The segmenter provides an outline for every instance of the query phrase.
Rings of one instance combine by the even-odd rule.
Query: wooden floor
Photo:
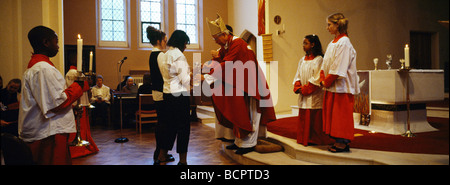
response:
[[[156,144],[154,134],[154,127],[149,124],[144,124],[142,134],[137,133],[133,125],[123,129],[122,135],[130,140],[125,143],[115,143],[114,140],[120,136],[120,129],[109,129],[103,126],[93,126],[91,129],[93,139],[100,151],[98,153],[87,156],[74,159],[72,161],[74,165],[153,165],[153,154]],[[214,139],[214,129],[198,122],[191,122],[191,126],[190,139],[188,151],[188,156],[187,160],[189,165],[239,165],[235,162],[220,150],[221,145],[221,141]],[[174,162],[167,163],[167,165],[176,165],[180,159],[176,151],[176,143],[173,150],[168,152],[176,158]]]

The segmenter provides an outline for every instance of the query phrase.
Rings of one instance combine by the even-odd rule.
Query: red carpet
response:
[[[376,150],[398,152],[413,153],[436,154],[449,154],[449,127],[448,118],[428,118],[428,123],[440,131],[419,133],[415,133],[416,137],[410,138],[403,137],[399,135],[394,135],[379,133],[372,134],[364,130],[355,129],[355,134],[362,134],[362,136],[355,137],[355,139],[350,143],[350,147],[354,148]],[[294,139],[297,139],[297,117],[289,117],[287,118],[283,118],[276,121],[272,122],[267,125],[267,130],[275,134]]]

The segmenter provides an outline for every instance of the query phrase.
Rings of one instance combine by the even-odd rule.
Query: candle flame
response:
[[[81,35],[79,33],[78,35],[78,39],[81,39]]]
[[[408,44],[406,44],[405,47],[408,48]]]

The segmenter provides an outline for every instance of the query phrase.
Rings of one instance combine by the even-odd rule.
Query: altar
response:
[[[407,130],[407,79],[409,84],[410,116],[410,130],[414,133],[437,131],[427,121],[427,115],[426,104],[427,102],[444,100],[444,70],[427,70],[413,69],[409,71],[403,71],[396,69],[391,70],[361,70],[357,72],[360,78],[361,95],[355,96],[355,104],[361,106],[366,104],[368,109],[365,113],[370,115],[369,122],[365,125],[360,124],[361,118],[360,113],[354,112],[354,122],[355,128],[359,129],[398,135],[404,134]]]

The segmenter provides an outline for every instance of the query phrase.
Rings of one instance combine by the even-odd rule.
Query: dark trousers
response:
[[[164,104],[164,114],[166,114],[163,123],[160,128],[161,132],[159,132],[160,136],[161,143],[160,147],[163,149],[170,150],[172,149],[176,138],[177,142],[177,153],[185,153],[188,151],[188,147],[190,132],[190,103],[189,96],[185,96],[181,95],[179,96],[175,96],[172,94],[163,94]]]
[[[162,141],[163,138],[160,137],[163,136],[164,138],[164,134],[160,134],[165,130],[162,130],[165,122],[166,117],[167,117],[165,113],[164,101],[155,101],[155,108],[157,115],[157,122],[155,130],[156,148],[154,154],[154,160],[158,159],[159,154]]]
[[[93,120],[95,124],[96,122],[96,118],[100,117],[103,123],[101,124],[107,124],[108,122],[108,110],[109,104],[105,102],[101,102],[101,103],[94,102],[93,105],[96,107],[93,110]]]

